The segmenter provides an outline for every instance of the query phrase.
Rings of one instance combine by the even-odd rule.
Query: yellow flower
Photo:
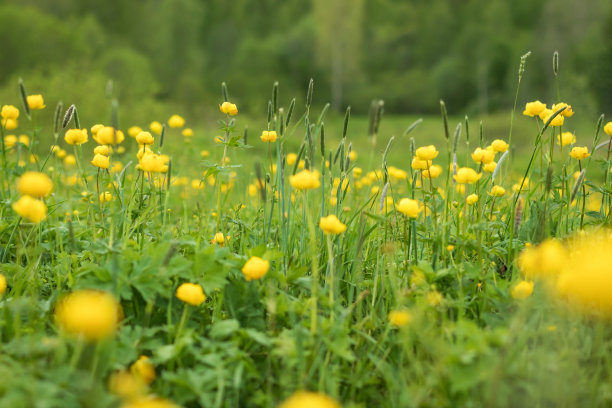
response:
[[[101,154],[95,154],[93,159],[91,162],[91,164],[99,168],[106,169],[109,167],[110,163],[109,157],[105,156]]]
[[[109,192],[107,191],[99,194],[99,199],[101,203],[105,203],[111,201],[113,198],[112,194]]]
[[[471,155],[472,159],[477,163],[487,164],[492,162],[494,160],[495,156],[495,152],[477,147]]]
[[[51,192],[53,188],[53,184],[50,178],[46,174],[38,172],[29,171],[24,173],[17,181],[17,189],[21,195],[27,195],[38,198],[47,197]]]
[[[532,117],[540,115],[541,112],[546,109],[546,105],[538,100],[535,100],[537,101],[527,103],[525,109],[523,113],[524,115]]]
[[[113,296],[106,292],[95,290],[82,290],[71,293],[58,302],[55,309],[55,320],[59,327],[66,333],[76,335],[81,335],[88,340],[98,340],[110,337],[115,333],[122,313],[120,306]]]
[[[506,152],[509,146],[505,141],[499,139],[495,139],[491,144],[493,151],[498,152]]]
[[[138,126],[131,126],[127,131],[129,136],[133,138],[134,138],[143,130]]]
[[[132,373],[124,370],[120,370],[112,373],[109,377],[108,383],[109,391],[113,394],[125,399],[130,400],[141,396],[145,394],[147,390],[146,388],[146,384],[143,379]]]
[[[396,206],[397,210],[403,214],[411,218],[416,218],[420,211],[419,205],[417,201],[409,198],[402,198]]]
[[[63,161],[66,166],[74,166],[76,163],[76,159],[74,155],[70,154],[65,157]]]
[[[114,161],[112,166],[110,170],[111,173],[117,173],[122,171],[123,167],[122,163],[118,161]]]
[[[515,299],[524,299],[528,297],[533,293],[534,283],[529,281],[522,280],[512,287],[511,292],[511,296]]]
[[[568,118],[574,115],[574,111],[572,110],[572,106],[567,104],[568,103],[561,102],[553,105],[551,110],[554,112],[564,107],[566,107],[566,109],[561,112],[560,115]]]
[[[315,189],[320,187],[319,174],[317,171],[312,172],[306,169],[294,175],[290,176],[290,182],[291,186],[295,189],[302,190]]]
[[[185,128],[184,130],[183,128],[182,135],[185,137],[192,137],[194,135],[194,131],[190,128]]]
[[[37,94],[39,95],[30,95],[26,97],[28,106],[31,110],[40,110],[45,108],[44,100],[42,96],[43,95]]]
[[[409,324],[412,320],[412,315],[408,311],[404,310],[394,310],[389,313],[388,319],[391,325],[398,327],[403,327]]]
[[[92,135],[92,136],[97,135],[98,131],[105,127],[101,124],[97,124],[93,126],[92,126],[90,130]]]
[[[184,118],[180,116],[175,114],[170,117],[168,121],[168,125],[172,128],[181,128],[184,126],[185,122]]]
[[[136,140],[139,145],[151,145],[154,143],[154,139],[150,132],[148,132],[142,131],[144,132],[140,132],[136,137]]]
[[[12,130],[17,128],[18,127],[18,123],[16,119],[2,119],[1,123],[3,127],[7,130]]]
[[[99,154],[105,156],[109,156],[112,152],[112,147],[108,145],[99,145],[94,148],[94,154]]]
[[[294,165],[297,160],[297,154],[293,153],[289,153],[286,157],[286,161],[288,165]]]
[[[424,161],[432,160],[437,157],[439,153],[434,145],[428,145],[430,146],[425,146],[417,148],[415,154],[418,159]]]
[[[427,170],[427,168],[432,166],[432,161],[422,160],[415,156],[412,161],[411,166],[413,169],[418,170]]]
[[[517,261],[520,271],[525,278],[530,279],[541,277],[544,278],[553,278],[557,276],[567,262],[567,252],[561,243],[556,240],[548,240],[535,247],[528,247],[519,254]]]
[[[549,126],[555,127],[562,126],[564,123],[564,118],[565,118],[562,114],[558,114],[550,123]],[[546,123],[551,118],[554,111],[551,111],[550,114],[546,115],[542,120]]]
[[[471,194],[467,196],[466,201],[468,205],[472,205],[476,203],[479,199],[479,198],[477,194]]]
[[[589,158],[590,154],[587,147],[573,147],[571,151],[570,152],[570,156],[575,159],[579,160]]]
[[[98,128],[94,135],[92,130],[92,136],[94,140],[98,143],[102,145],[113,145],[122,143],[124,141],[125,137],[121,130],[116,130],[112,127],[108,126],[103,126],[102,128]]]
[[[247,281],[256,280],[261,278],[268,272],[269,268],[269,261],[255,256],[253,256],[245,263],[241,270]]]
[[[454,250],[455,249],[454,245],[450,244],[448,246],[447,244],[446,250],[449,251],[449,252]]]
[[[340,221],[334,214],[331,214],[326,217],[322,217],[319,223],[319,227],[323,230],[325,234],[339,234],[345,231],[347,226]]]
[[[263,131],[261,137],[260,135],[260,139],[264,142],[268,142],[272,143],[276,141],[277,139],[277,135],[276,131]]]
[[[120,408],[179,408],[179,406],[175,404],[168,400],[159,397],[153,396],[145,396],[143,397],[139,397],[134,399],[130,399],[126,402],[121,405]]]
[[[489,193],[492,196],[496,197],[500,197],[505,195],[505,190],[503,187],[496,185],[494,185],[491,189]]]
[[[141,355],[138,360],[131,365],[130,370],[133,375],[141,379],[144,383],[149,384],[155,380],[156,376],[155,369],[153,365],[147,356]]]
[[[570,132],[562,132],[562,134],[561,135],[557,135],[558,144],[562,145],[560,146],[565,146],[573,144],[576,142],[576,138],[574,134]]]
[[[483,165],[483,171],[490,173],[492,173],[495,171],[497,164],[497,163],[493,161],[489,163]]]
[[[332,398],[324,394],[305,391],[297,391],[290,397],[277,407],[280,408],[341,408],[340,404]]]
[[[227,101],[220,105],[220,111],[225,114],[232,116],[234,116],[238,114],[238,110],[236,105]]]
[[[176,297],[184,302],[194,306],[198,306],[203,303],[206,299],[206,297],[201,286],[199,284],[187,283],[182,283],[177,289],[176,293]]]
[[[156,173],[164,173],[168,171],[168,167],[169,157],[165,155],[159,155],[151,152],[151,151],[147,151],[140,159],[138,167],[141,171]]]
[[[37,199],[27,195],[23,195],[25,196],[20,197],[18,201],[12,204],[13,210],[22,217],[26,218],[34,223],[38,223],[45,219],[47,215],[47,207],[43,201]]]
[[[6,149],[10,149],[15,146],[18,140],[16,136],[14,135],[8,135],[4,137],[4,141],[5,147]],[[60,148],[56,146],[58,149]]]
[[[607,122],[604,127],[604,132],[608,135],[612,136],[612,120],[611,122]]]
[[[356,161],[358,157],[358,154],[354,151],[353,150],[349,153],[349,157],[351,161],[352,162]]]
[[[7,281],[4,275],[0,273],[0,296],[6,292],[7,286]]]
[[[453,176],[455,181],[460,184],[473,184],[481,178],[482,174],[476,172],[473,168],[463,167],[457,170],[457,174]]]
[[[389,166],[388,169],[388,173],[391,178],[395,180],[403,180],[407,179],[408,175],[408,173],[407,172],[403,170],[393,166]],[[436,175],[436,169],[432,169],[432,174]],[[430,169],[431,169],[436,166],[431,166]],[[436,179],[437,176],[432,177]],[[425,172],[424,170],[424,176],[425,174],[426,170]]]
[[[204,158],[208,157],[210,154],[208,150],[202,150],[200,153],[201,157]]]
[[[87,129],[71,129],[66,132],[64,138],[66,142],[71,145],[80,145],[86,143],[88,140],[88,136]]]
[[[222,247],[226,245],[225,244],[226,238],[222,232],[217,232],[211,241],[211,244],[215,244],[215,243]],[[229,241],[229,237],[227,237],[228,239]]]
[[[427,294],[427,299],[426,297],[427,302],[430,306],[435,307],[441,305],[443,301],[443,295],[439,292],[435,290],[433,290]]]
[[[0,115],[3,119],[6,119],[17,120],[19,116],[19,109],[12,105],[3,105],[1,110]]]
[[[163,127],[161,123],[157,121],[154,121],[150,123],[149,128],[153,133],[157,134],[161,134]]]

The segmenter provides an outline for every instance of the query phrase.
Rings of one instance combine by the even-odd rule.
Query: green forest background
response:
[[[24,79],[30,93],[42,92],[52,105],[60,98],[65,104],[76,103],[83,118],[93,120],[109,110],[106,85],[112,79],[114,96],[120,101],[122,115],[142,124],[178,112],[197,122],[217,113],[222,80],[228,83],[231,99],[237,103],[242,113],[265,115],[272,82],[279,80],[282,97],[303,102],[309,78],[315,78],[315,104],[330,102],[338,112],[349,104],[355,114],[367,113],[372,99],[384,99],[387,114],[439,113],[439,99],[445,99],[450,114],[484,114],[512,108],[520,55],[532,50],[518,103],[534,99],[555,103],[555,79],[552,73],[552,52],[560,51],[561,97],[581,111],[593,114],[612,111],[612,2],[608,0],[238,0],[231,1],[201,0],[5,0],[0,3],[0,97],[3,103],[18,103],[16,88],[19,76]]]

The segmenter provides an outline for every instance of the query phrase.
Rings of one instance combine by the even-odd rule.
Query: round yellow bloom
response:
[[[467,196],[466,201],[468,205],[472,205],[476,203],[479,199],[479,198],[477,194],[471,194]]]
[[[261,137],[260,135],[260,139],[264,142],[274,143],[277,139],[277,135],[276,131],[263,131]]]
[[[30,139],[28,135],[22,134],[23,135],[19,135],[18,140],[19,143],[25,146],[29,146],[30,144]]]
[[[563,125],[564,123],[564,118],[565,118],[562,114],[558,114],[550,123],[549,126],[554,127],[558,127]],[[546,123],[551,118],[554,111],[551,111],[550,114],[546,115],[542,120]]]
[[[482,174],[476,172],[473,168],[463,167],[457,170],[457,174],[453,176],[455,181],[460,184],[473,184],[481,178]]]
[[[127,402],[123,403],[119,408],[179,408],[179,406],[175,404],[168,400],[159,397],[151,396],[146,396],[127,400]]]
[[[427,170],[428,168],[432,166],[432,162],[427,160],[422,160],[415,156],[412,161],[411,166],[413,169],[418,170]]]
[[[268,271],[270,266],[269,261],[255,256],[253,256],[246,262],[242,268],[242,272],[245,277],[246,281],[257,280],[263,277]]]
[[[4,141],[5,147],[6,149],[10,149],[15,146],[18,140],[16,136],[14,135],[8,135],[4,137]],[[58,149],[60,148],[56,146]]]
[[[472,159],[477,163],[487,164],[492,162],[494,160],[495,156],[495,152],[477,147],[471,155]]]
[[[424,177],[433,179],[437,178],[441,175],[442,171],[442,167],[438,165],[433,165],[427,170],[423,170],[422,173]]]
[[[111,393],[127,400],[131,400],[139,397],[145,394],[147,390],[146,383],[141,378],[134,374],[125,370],[121,370],[112,373],[109,377],[108,386]]]
[[[349,157],[351,161],[352,162],[356,161],[358,157],[358,154],[354,151],[353,150],[349,153]]]
[[[2,119],[1,123],[3,127],[7,130],[13,130],[17,128],[18,126],[18,121],[15,119]]]
[[[139,145],[152,145],[154,142],[154,138],[151,134],[150,132],[142,131],[144,132],[140,132],[136,137],[136,140]]]
[[[29,171],[24,173],[17,181],[17,189],[20,194],[39,198],[46,197],[50,194],[53,188],[53,184],[50,178],[46,174],[38,172]]]
[[[391,325],[398,327],[403,327],[409,324],[412,320],[412,315],[408,311],[404,310],[394,310],[389,313],[388,319]]]
[[[192,137],[194,135],[194,131],[190,128],[185,128],[184,130],[183,128],[182,135],[185,137]]]
[[[37,199],[27,195],[23,195],[25,196],[20,197],[18,201],[12,204],[12,208],[16,213],[34,223],[38,223],[45,219],[47,215],[47,207],[43,201]]]
[[[500,139],[495,139],[491,144],[493,151],[498,152],[506,152],[509,146],[506,142]]]
[[[574,134],[570,132],[562,132],[562,134],[561,135],[557,135],[557,144],[562,145],[560,146],[565,146],[573,144],[576,142],[576,138]]]
[[[573,147],[571,151],[570,152],[570,156],[575,159],[579,160],[589,158],[590,154],[587,147]]]
[[[170,117],[168,121],[168,125],[172,128],[181,128],[184,126],[185,122],[184,118],[180,116],[175,114]]]
[[[123,167],[122,163],[118,161],[114,161],[112,167],[111,165],[110,172],[113,173],[120,173],[123,168]]]
[[[439,292],[435,290],[432,291],[428,293],[426,298],[427,302],[430,306],[435,307],[441,305],[443,301],[443,295]]]
[[[124,133],[120,130],[116,130],[112,127],[108,126],[101,127],[103,128],[98,128],[94,135],[92,131],[92,136],[94,140],[98,143],[102,145],[112,145],[121,144],[125,138]]]
[[[81,335],[88,340],[99,340],[112,336],[115,332],[122,313],[120,306],[113,296],[106,292],[95,290],[81,290],[72,293],[66,296],[56,305],[55,312],[55,319],[57,324],[65,333],[77,335]]]
[[[12,105],[3,105],[1,110],[0,112],[0,116],[4,119],[8,119],[17,120],[19,116],[19,109]]]
[[[323,230],[325,234],[340,234],[346,230],[347,226],[340,221],[334,214],[331,214],[326,217],[322,217],[319,223],[319,227]]]
[[[225,114],[232,116],[234,116],[238,114],[238,110],[236,105],[227,101],[220,105],[220,111]]]
[[[129,136],[133,138],[134,138],[143,130],[138,126],[131,126],[127,131]]]
[[[161,123],[157,121],[154,121],[150,123],[149,128],[153,133],[157,134],[161,134],[163,127]]]
[[[27,101],[28,107],[32,110],[40,110],[45,108],[44,100],[42,96],[43,95],[37,94],[39,95],[28,95],[26,99],[27,99]]]
[[[574,115],[574,111],[572,110],[572,106],[567,104],[568,103],[561,102],[553,105],[551,110],[554,112],[564,107],[566,107],[566,109],[561,112],[560,115],[568,118]]]
[[[494,185],[491,189],[489,193],[492,196],[496,197],[500,197],[505,195],[505,190],[503,187],[496,185]]]
[[[524,299],[528,297],[533,293],[534,283],[529,281],[522,280],[512,287],[511,292],[511,296],[515,299]]]
[[[94,154],[99,154],[105,156],[109,156],[112,152],[112,147],[109,145],[99,145],[94,148]]]
[[[497,164],[495,161],[493,161],[489,163],[483,165],[483,171],[490,173],[492,173],[495,171]]]
[[[403,214],[411,218],[416,218],[420,211],[419,205],[418,201],[408,198],[402,198],[396,206],[397,210]]]
[[[324,394],[305,391],[298,391],[282,403],[278,408],[341,408],[340,404],[332,398]]]
[[[317,171],[312,172],[306,169],[305,169],[300,172],[294,175],[290,176],[290,182],[291,186],[295,189],[302,190],[315,189],[320,187],[319,174]]]
[[[388,169],[388,173],[391,178],[395,180],[403,180],[407,179],[408,175],[408,173],[407,172],[403,170],[393,166],[389,166]],[[432,168],[437,166],[431,166],[430,169],[433,169],[431,173],[435,176],[433,178],[437,178],[436,177],[435,175],[437,170]],[[424,170],[423,174],[427,177],[425,174],[428,170]]]
[[[159,155],[148,151],[141,156],[138,167],[141,171],[156,173],[164,173],[168,171],[168,167],[169,157],[165,155]]]
[[[546,109],[546,105],[538,100],[535,100],[537,101],[527,103],[525,109],[523,113],[525,116],[529,116],[532,117],[540,115],[541,112]]]
[[[217,232],[211,241],[211,244],[215,244],[215,243],[222,247],[226,245],[225,244],[226,238],[222,232]],[[227,237],[228,239],[229,241],[229,237]]]
[[[293,153],[288,153],[286,157],[286,161],[288,165],[294,165],[297,160],[297,154]]]
[[[98,131],[105,127],[101,124],[97,124],[93,126],[92,126],[90,130],[92,135],[92,136],[97,135]]]
[[[203,303],[206,299],[206,297],[201,286],[199,284],[187,283],[182,283],[177,289],[176,293],[176,297],[184,302],[194,306],[198,306]]]
[[[109,157],[105,156],[101,154],[95,154],[93,159],[91,162],[91,164],[99,168],[106,169],[109,167],[110,163]]]
[[[200,153],[201,157],[204,158],[209,157],[210,154],[208,150],[202,150]]]
[[[437,157],[439,153],[434,145],[428,145],[430,146],[425,146],[417,148],[415,154],[418,159],[423,161],[432,160]]]
[[[88,140],[88,136],[87,129],[71,129],[66,132],[64,138],[66,142],[71,145],[80,145],[86,143]]]
[[[133,375],[141,379],[144,383],[149,384],[155,380],[156,376],[155,369],[153,365],[147,356],[141,355],[138,360],[131,365],[130,370]]]
[[[101,203],[105,203],[111,201],[113,198],[112,193],[111,193],[107,191],[99,194],[99,199]]]
[[[0,296],[4,294],[6,292],[7,286],[7,281],[4,275],[0,273]]]
[[[76,163],[76,158],[74,155],[70,154],[65,157],[63,161],[66,166],[74,166]]]
[[[611,122],[607,122],[604,127],[604,132],[608,135],[612,136],[612,120]]]
[[[528,279],[540,278],[552,278],[557,276],[567,262],[567,252],[563,246],[559,241],[553,239],[545,241],[536,247],[528,247],[519,254],[517,261],[519,269],[524,277]]]

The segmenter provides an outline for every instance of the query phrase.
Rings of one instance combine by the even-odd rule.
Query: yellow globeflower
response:
[[[166,399],[154,396],[141,396],[141,397],[129,399],[120,406],[120,408],[179,408],[179,406]]]
[[[22,217],[27,218],[30,222],[38,223],[45,219],[47,215],[47,207],[43,201],[37,199],[27,195],[23,195],[25,196],[20,197],[18,201],[12,204],[13,210]]]
[[[109,391],[113,394],[130,401],[145,394],[147,390],[146,384],[141,378],[134,374],[124,370],[114,372],[109,376],[108,385]]]
[[[18,140],[16,136],[14,135],[8,135],[4,137],[4,141],[5,147],[6,149],[10,149],[14,147],[17,143]],[[58,149],[60,148],[56,146]]]
[[[98,128],[95,134],[93,134],[93,127],[92,130],[92,138],[98,143],[102,145],[110,145],[121,144],[125,138],[124,133],[120,130],[116,130],[112,127],[108,126],[103,126],[102,128]]]
[[[476,172],[473,168],[463,167],[457,170],[457,174],[453,176],[455,181],[460,184],[473,184],[481,178],[482,174]]]
[[[28,106],[31,110],[40,110],[45,108],[47,106],[44,104],[44,100],[42,96],[43,95],[37,94],[39,95],[30,95],[26,97]]]
[[[7,130],[12,130],[17,128],[18,126],[18,121],[15,119],[2,119],[1,123],[3,127]]]
[[[496,197],[500,197],[505,195],[505,190],[503,187],[496,185],[494,185],[491,189],[489,193],[492,196]]]
[[[93,159],[90,163],[97,167],[104,169],[108,169],[110,162],[109,157],[105,156],[101,154],[95,154]]]
[[[74,155],[70,154],[65,157],[63,161],[66,166],[74,166],[76,163],[76,158]]]
[[[261,137],[260,135],[260,139],[264,142],[274,143],[277,139],[277,135],[276,131],[263,131]]]
[[[190,128],[185,128],[184,130],[183,128],[182,135],[185,137],[192,137],[194,135],[194,131]]]
[[[105,156],[109,156],[112,152],[113,151],[111,146],[109,145],[99,145],[94,148],[94,155],[97,154],[99,154]]]
[[[293,153],[288,153],[286,157],[286,161],[288,165],[294,165],[297,160],[297,154]]]
[[[611,122],[607,122],[604,127],[604,132],[608,135],[612,136],[612,120]]]
[[[477,163],[482,164],[486,164],[490,163],[494,160],[495,156],[495,152],[477,147],[471,155],[471,158]]]
[[[570,156],[575,159],[579,160],[589,158],[590,154],[587,147],[573,147],[571,151],[570,152]]]
[[[564,118],[565,118],[562,114],[558,114],[550,123],[549,126],[554,127],[558,127],[563,125],[564,123]],[[542,118],[542,120],[546,123],[552,117],[552,113],[556,112],[551,110],[549,114]]]
[[[425,146],[417,148],[415,154],[417,158],[423,161],[432,160],[437,157],[439,153],[434,145],[428,145],[430,146]]]
[[[297,391],[289,398],[282,403],[278,408],[341,408],[340,404],[332,398],[324,394],[305,391]]]
[[[412,161],[411,166],[413,169],[418,170],[426,170],[433,165],[431,160],[422,160],[415,156]]]
[[[315,189],[320,187],[319,174],[317,171],[312,172],[306,169],[294,175],[290,176],[290,182],[291,186],[295,189],[302,190]]]
[[[492,173],[495,171],[497,164],[495,161],[493,161],[489,163],[483,165],[483,171],[490,173]]]
[[[226,246],[225,245],[226,238],[222,232],[217,232],[214,236],[212,240],[211,239],[211,244],[215,244],[215,243],[222,247]],[[227,240],[229,240],[229,237],[227,237]]]
[[[122,313],[120,306],[113,296],[106,292],[95,290],[82,290],[71,293],[58,302],[55,309],[55,320],[58,326],[67,334],[82,336],[86,339],[91,341],[107,338],[113,335],[117,328]]]
[[[508,151],[507,150],[509,146],[506,142],[500,139],[495,139],[491,144],[493,151],[502,153],[506,151]]]
[[[144,132],[140,132],[136,137],[136,140],[139,145],[152,145],[154,142],[154,138],[151,134],[150,132],[142,131]]]
[[[200,156],[203,158],[209,157],[210,154],[208,150],[203,150],[200,152]]]
[[[241,270],[247,281],[257,280],[263,277],[268,271],[270,266],[269,261],[255,256],[253,256],[245,263]]]
[[[6,119],[17,120],[19,116],[19,109],[12,105],[3,105],[1,110],[0,112],[0,116],[4,119]]]
[[[399,327],[403,327],[409,324],[412,320],[412,315],[408,311],[404,310],[394,310],[389,313],[388,318],[389,322],[394,326]]]
[[[522,280],[512,287],[511,292],[511,296],[515,299],[524,299],[531,296],[534,287],[534,283],[529,281]]]
[[[411,218],[416,218],[420,211],[418,201],[408,198],[402,198],[396,206],[397,210],[403,214]]]
[[[519,269],[524,277],[528,279],[539,278],[554,278],[560,273],[567,261],[567,251],[559,241],[550,239],[543,242],[536,247],[528,247],[519,254],[517,261]]]
[[[194,306],[198,306],[203,303],[206,299],[206,297],[201,286],[199,284],[187,283],[183,283],[177,288],[176,293],[176,297],[184,302]]]
[[[20,194],[39,198],[46,197],[50,194],[53,188],[53,184],[50,178],[46,174],[38,172],[29,171],[24,173],[17,181],[17,189]]]
[[[149,384],[155,380],[156,376],[155,369],[153,365],[147,356],[141,355],[138,360],[131,365],[130,370],[133,375],[141,379],[144,383]]]
[[[168,125],[172,128],[181,128],[184,126],[185,122],[184,118],[180,116],[175,114],[170,117],[168,121]]]
[[[326,217],[322,217],[319,223],[319,227],[323,230],[325,234],[341,234],[346,230],[347,226],[340,221],[334,214],[331,214]]]
[[[423,170],[422,173],[424,177],[433,179],[437,178],[441,175],[442,171],[442,167],[438,165],[433,165],[427,170]]]
[[[551,110],[554,112],[564,107],[566,107],[566,109],[561,112],[560,115],[568,118],[574,115],[574,111],[572,110],[572,106],[567,104],[568,103],[561,102],[553,105]]]
[[[471,194],[467,196],[466,201],[468,205],[472,205],[476,203],[479,199],[479,196],[476,194]]]
[[[153,133],[157,134],[161,134],[163,127],[161,123],[157,121],[154,121],[150,123],[149,128]]]
[[[546,109],[546,105],[538,100],[535,100],[537,101],[527,103],[524,111],[523,114],[530,117],[539,116],[542,111]]]
[[[169,157],[165,155],[159,155],[148,151],[141,156],[138,167],[141,171],[156,173],[164,173],[168,171],[168,167]]]
[[[225,114],[232,116],[234,116],[238,114],[238,110],[236,105],[227,101],[220,105],[220,111]]]
[[[86,143],[88,140],[88,136],[87,129],[71,129],[66,132],[64,138],[66,142],[71,145],[80,145]]]
[[[570,132],[562,132],[562,134],[561,135],[557,135],[557,144],[560,144],[561,146],[565,146],[573,144],[576,142],[576,138],[574,134]]]
[[[111,201],[113,198],[112,193],[111,193],[107,191],[99,194],[99,199],[101,203],[105,203]]]
[[[101,124],[97,124],[93,126],[92,126],[90,130],[92,135],[93,136],[97,135],[98,131],[105,127]]]
[[[127,131],[129,136],[133,138],[134,138],[143,130],[138,126],[131,126]]]
[[[0,273],[0,296],[6,292],[7,287],[7,283],[6,279],[4,275]]]

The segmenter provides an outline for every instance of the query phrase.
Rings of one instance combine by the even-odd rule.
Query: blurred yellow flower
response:
[[[18,121],[15,119],[2,119],[1,123],[3,127],[7,130],[13,130],[17,128],[18,126]]]
[[[91,162],[91,164],[99,168],[106,169],[109,167],[110,163],[109,157],[106,156],[101,154],[95,154],[93,159]]]
[[[483,171],[490,173],[492,173],[495,171],[497,164],[495,161],[493,161],[489,163],[483,165]]]
[[[430,161],[437,157],[439,153],[434,145],[428,145],[430,146],[425,146],[417,148],[415,154],[418,159],[422,161]]]
[[[168,171],[168,167],[169,157],[166,155],[160,155],[153,153],[150,150],[141,156],[139,163],[138,168],[139,169],[146,172],[157,173],[164,173]]]
[[[238,114],[238,110],[236,105],[227,101],[220,105],[220,111],[225,114],[232,116],[234,116]]]
[[[561,135],[557,135],[557,144],[560,144],[561,146],[565,146],[573,144],[576,142],[576,138],[574,134],[570,132],[562,132],[562,134]]]
[[[120,130],[116,130],[112,127],[108,126],[103,127],[98,129],[94,135],[92,131],[92,137],[95,141],[101,145],[110,145],[121,144],[125,138],[124,133]]]
[[[206,299],[206,297],[201,286],[199,284],[189,283],[183,283],[177,288],[176,293],[176,297],[184,302],[194,306],[198,306],[203,303]]]
[[[471,155],[471,157],[474,161],[475,162],[481,164],[486,164],[490,163],[494,160],[495,156],[495,152],[477,147]]]
[[[19,109],[12,105],[3,105],[1,110],[0,112],[0,116],[4,119],[6,119],[17,120],[19,116]]]
[[[422,160],[415,156],[412,161],[411,166],[413,169],[418,170],[426,170],[429,169],[427,168],[432,166],[432,162],[427,160]]]
[[[290,176],[290,182],[291,186],[295,189],[302,190],[315,189],[320,187],[319,174],[317,171],[312,172],[306,169],[299,172],[294,175]]]
[[[38,223],[45,219],[47,215],[47,208],[46,204],[42,201],[27,195],[23,195],[25,196],[20,197],[18,201],[12,204],[12,208],[16,213],[34,223]]]
[[[419,205],[418,201],[408,198],[402,198],[396,206],[397,210],[403,214],[411,218],[416,218],[420,211]]]
[[[247,281],[257,280],[263,277],[268,271],[270,266],[269,261],[256,256],[253,256],[244,264],[241,270]]]
[[[157,134],[161,134],[163,127],[161,123],[157,121],[154,121],[149,124],[149,128],[153,133]]]
[[[193,136],[194,135],[194,131],[190,128],[186,128],[181,132],[184,137],[188,137],[188,138]]]
[[[491,196],[498,197],[504,196],[506,191],[505,190],[504,188],[498,185],[494,185],[491,189],[489,193]]]
[[[63,161],[66,166],[74,166],[76,163],[76,159],[74,155],[70,154],[65,157]]]
[[[563,268],[567,261],[567,251],[559,241],[550,239],[543,242],[536,247],[528,247],[519,254],[517,261],[519,269],[524,277],[528,279],[541,278],[552,278],[557,276]]]
[[[566,107],[566,109],[561,112],[560,116],[568,117],[568,118],[574,115],[574,111],[572,110],[572,106],[567,104],[568,103],[561,102],[560,103],[554,104],[551,109],[554,112],[564,107]]]
[[[512,287],[511,292],[511,296],[515,299],[524,299],[528,297],[533,293],[534,283],[529,281],[522,280]]]
[[[608,122],[607,122],[604,127],[604,131],[607,135],[612,136],[612,121]]]
[[[150,132],[142,131],[144,132],[140,132],[136,137],[136,140],[139,145],[152,145],[154,142],[154,138],[151,134]]]
[[[476,203],[479,199],[479,198],[477,194],[471,194],[467,196],[466,201],[468,205],[472,205]]]
[[[44,104],[44,100],[42,96],[43,95],[37,94],[39,95],[28,95],[26,99],[27,99],[27,103],[29,108],[32,110],[40,110],[45,108],[47,106]]]
[[[88,140],[88,136],[87,129],[71,129],[66,132],[64,138],[66,142],[71,145],[80,145],[86,143]]]
[[[170,117],[168,121],[168,125],[172,128],[181,128],[184,126],[185,122],[184,118],[176,114],[175,114]]]
[[[388,318],[390,324],[396,327],[403,327],[409,324],[412,320],[412,315],[406,310],[394,310],[389,313]]]
[[[4,275],[0,273],[0,296],[4,294],[6,292],[7,286],[7,281]]]
[[[155,369],[149,358],[145,355],[141,355],[136,362],[135,362],[130,366],[130,370],[133,375],[141,379],[144,383],[149,384],[155,380],[156,376]]]
[[[111,193],[107,191],[106,192],[100,193],[99,198],[100,202],[103,203],[110,202],[113,198],[112,193]]]
[[[462,167],[457,170],[457,174],[453,176],[455,181],[460,184],[473,184],[481,178],[482,174],[478,173],[473,169],[468,167]]]
[[[204,158],[208,157],[210,155],[209,151],[205,150],[202,150],[200,153],[201,157]]]
[[[147,390],[146,383],[141,378],[130,372],[123,370],[113,372],[109,377],[108,384],[109,390],[111,393],[127,400],[131,400],[145,394]]]
[[[340,221],[334,214],[331,214],[326,217],[322,217],[319,222],[319,227],[323,230],[325,234],[340,234],[346,230],[347,226]]]
[[[573,147],[571,151],[570,152],[570,156],[575,159],[579,160],[589,158],[590,154],[587,147]]]
[[[439,292],[435,290],[433,290],[428,293],[426,298],[427,302],[430,306],[435,307],[441,305],[443,301],[443,295]]]
[[[341,408],[339,403],[325,394],[305,391],[297,391],[290,397],[277,407],[280,408]]]
[[[562,114],[558,114],[550,123],[549,126],[554,127],[558,127],[563,125],[564,123],[564,118],[565,118]],[[550,111],[550,113],[542,118],[542,119],[545,123],[549,121],[549,120],[552,116],[554,112],[555,111]]]
[[[113,296],[109,293],[97,290],[79,290],[66,296],[57,303],[55,310],[55,321],[64,333],[81,336],[90,341],[103,339],[112,336],[116,330],[122,313],[120,306]]]
[[[225,244],[226,238],[222,232],[217,232],[214,236],[212,240],[211,239],[211,244],[215,244],[215,243],[222,247],[226,245]],[[229,237],[227,237],[227,240],[229,240]]]
[[[538,100],[535,100],[537,101],[527,103],[525,109],[523,113],[524,115],[532,117],[540,115],[540,113],[546,109],[546,105]]]
[[[491,144],[493,151],[498,152],[506,152],[509,146],[505,141],[499,139],[495,139]]]
[[[277,139],[277,135],[276,131],[263,131],[261,137],[260,135],[260,139],[264,142],[268,142],[272,143],[276,141]]]
[[[99,145],[94,148],[94,154],[98,154],[106,156],[109,156],[112,152],[113,151],[111,146],[107,145]]]
[[[22,174],[17,181],[17,189],[21,195],[27,195],[38,198],[47,197],[51,192],[53,188],[53,183],[49,177],[45,174],[39,172],[29,171]]]
[[[142,131],[141,127],[137,126],[131,126],[127,131],[129,136],[133,138],[134,138]]]

